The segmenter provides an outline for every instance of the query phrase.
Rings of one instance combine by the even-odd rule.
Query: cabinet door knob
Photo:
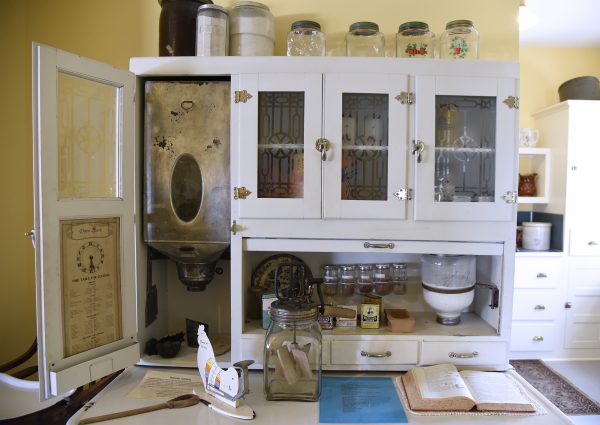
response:
[[[425,148],[425,144],[422,141],[418,140],[414,141],[413,139],[413,148],[412,153],[413,155],[417,155],[417,163],[421,163],[422,161],[422,154]]]
[[[589,241],[587,245],[590,246],[597,246],[598,244],[598,242],[591,240],[593,241]]]
[[[536,276],[536,278],[547,278],[547,275],[544,273],[538,273]]]
[[[539,342],[537,341],[542,341],[544,340],[543,336],[535,336],[531,339],[534,341]]]
[[[360,353],[362,357],[379,358],[391,357],[392,353],[390,351],[386,351],[381,353],[369,352],[362,350],[361,353]]]
[[[564,307],[565,309],[569,309],[572,308],[572,303],[570,302],[565,302]]]
[[[326,152],[329,150],[330,144],[329,140],[328,140],[324,138],[319,138],[315,143],[315,147],[317,151],[321,153],[321,160],[326,162],[327,156]]]
[[[536,310],[545,310],[545,306],[543,305],[537,305],[533,308]]]
[[[469,358],[475,358],[479,356],[479,353],[476,351],[469,353],[464,353],[450,352],[449,355],[450,358],[464,359]]]
[[[29,231],[24,233],[24,236],[32,238],[31,239],[31,241],[34,248],[35,248],[35,240],[36,242],[35,234],[35,230],[33,229]]]

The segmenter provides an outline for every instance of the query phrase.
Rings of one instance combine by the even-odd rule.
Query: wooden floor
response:
[[[544,361],[545,364],[572,384],[589,397],[600,404],[600,360],[596,361],[582,361],[571,360],[569,361]],[[600,425],[600,415],[579,415],[569,417],[576,425]]]

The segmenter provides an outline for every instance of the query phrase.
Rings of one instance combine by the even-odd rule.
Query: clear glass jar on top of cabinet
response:
[[[316,304],[299,304],[277,300],[272,303],[270,312],[271,322],[265,338],[264,353],[264,391],[267,400],[317,401],[320,395],[322,363],[322,337],[320,325],[317,320],[318,314],[318,308]]]
[[[447,23],[446,28],[440,39],[440,58],[445,59],[479,59],[479,33],[474,26],[473,22],[469,20],[456,20]]]
[[[385,56],[385,41],[384,34],[380,32],[377,24],[372,22],[356,22],[351,25],[347,34],[346,35],[346,50],[347,56],[356,56],[379,57]]]
[[[429,29],[428,24],[421,22],[413,21],[415,22],[407,22],[400,25],[399,30],[396,36],[396,53],[397,57],[412,58],[434,58],[434,45],[435,35]]]
[[[196,47],[196,56],[227,56],[229,45],[229,15],[226,9],[220,6],[212,4],[207,4],[199,7],[197,18]]]
[[[287,35],[287,56],[325,56],[325,35],[321,30],[320,24],[316,22],[307,20],[293,22],[290,30]]]

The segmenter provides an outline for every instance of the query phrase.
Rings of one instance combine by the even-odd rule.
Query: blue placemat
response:
[[[407,418],[391,377],[337,377],[323,376],[319,408],[319,419],[321,423],[407,423]]]

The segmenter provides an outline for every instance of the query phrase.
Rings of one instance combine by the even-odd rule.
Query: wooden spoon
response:
[[[198,404],[201,400],[196,394],[188,394],[174,398],[162,403],[140,408],[114,413],[92,417],[83,419],[78,422],[78,425],[83,425],[114,419],[145,413],[162,409],[184,408]]]

